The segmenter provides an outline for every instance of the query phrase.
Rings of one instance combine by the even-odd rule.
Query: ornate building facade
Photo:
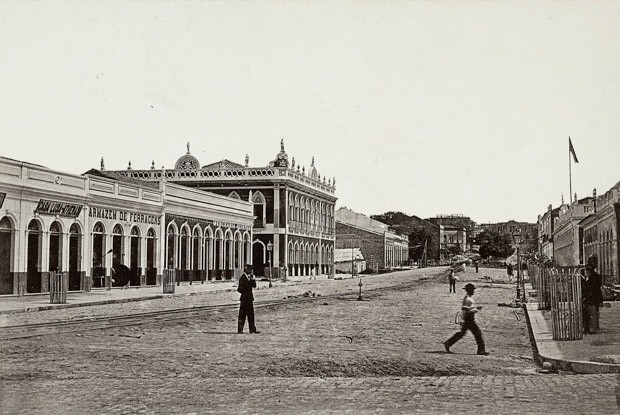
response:
[[[319,174],[315,166],[313,158],[309,169],[296,164],[294,157],[290,161],[282,139],[280,149],[275,159],[263,167],[250,167],[247,154],[243,165],[225,159],[220,161],[201,166],[199,161],[191,154],[188,143],[187,153],[178,159],[173,169],[158,170],[154,169],[140,170],[129,169],[113,172],[125,177],[147,181],[158,181],[163,176],[168,182],[207,191],[231,198],[251,202],[254,216],[251,256],[248,261],[253,263],[256,275],[267,275],[271,272],[275,276],[285,273],[290,276],[299,275],[334,274],[333,262],[335,245],[335,181]]]
[[[158,181],[150,183],[95,170],[79,175],[60,172],[41,166],[0,157],[0,290],[0,294],[20,295],[49,291],[50,272],[67,272],[69,291],[86,291],[124,286],[151,286],[161,284],[162,269],[173,268],[180,270],[179,277],[189,281],[230,278],[235,271],[240,273],[241,263],[250,256],[253,215],[251,203],[164,182],[162,174]],[[119,269],[124,272],[123,278],[119,278]]]

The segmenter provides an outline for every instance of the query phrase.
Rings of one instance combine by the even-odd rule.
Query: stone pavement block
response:
[[[491,376],[493,388],[473,383],[473,377],[451,377],[441,384],[428,377],[399,378],[389,377],[353,378],[323,378],[316,382],[316,378],[301,377],[289,378],[272,377],[240,378],[199,377],[187,382],[169,383],[161,379],[146,379],[138,385],[124,385],[119,382],[69,380],[45,384],[40,393],[25,402],[21,399],[19,387],[11,386],[5,391],[12,399],[4,400],[0,408],[6,413],[23,414],[157,413],[278,414],[315,414],[338,413],[367,414],[376,413],[399,414],[419,413],[432,414],[470,412],[480,414],[583,414],[587,413],[618,414],[617,392],[618,380],[614,375],[585,375],[577,379],[573,376],[527,376],[527,380],[517,376]],[[55,384],[68,393],[60,395],[53,393]],[[104,387],[122,391],[118,393],[102,393]],[[490,380],[483,376],[483,385]]]

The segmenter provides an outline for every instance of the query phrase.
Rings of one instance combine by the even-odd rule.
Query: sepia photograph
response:
[[[218,414],[618,414],[620,404],[620,1],[504,0],[2,0],[0,8],[0,413],[9,415]]]

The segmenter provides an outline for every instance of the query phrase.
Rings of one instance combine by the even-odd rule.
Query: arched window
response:
[[[27,292],[32,293],[37,293],[41,292],[41,251],[41,241],[42,229],[40,224],[35,218],[28,223],[27,244]]]
[[[74,223],[70,226],[69,233],[69,245],[68,260],[69,271],[69,290],[72,291],[80,290],[82,286],[80,271],[82,270],[81,258],[82,256],[82,247],[81,230],[78,223]]]
[[[11,222],[8,217],[4,216],[0,221],[0,230],[10,230],[12,229],[12,225]]]
[[[133,226],[130,231],[129,246],[130,250],[129,254],[130,254],[128,265],[130,269],[131,273],[130,285],[135,286],[139,286],[141,283],[140,279],[141,265],[141,251],[140,230],[138,226]]]
[[[105,243],[105,228],[101,222],[97,222],[93,227],[92,244],[92,248],[93,256],[92,260],[93,274],[93,281],[94,287],[103,287],[104,267]]]
[[[118,265],[123,264],[124,260],[123,255],[123,229],[120,224],[116,224],[113,228],[112,235],[112,255],[113,261],[112,263],[113,267]]]
[[[50,226],[49,245],[48,249],[49,253],[49,271],[60,271],[62,266],[62,235],[61,226],[58,221],[54,221]]]
[[[189,263],[188,259],[189,255],[189,234],[187,226],[183,226],[181,229],[180,250],[180,269],[185,270],[189,269]]]
[[[175,260],[176,240],[176,228],[172,223],[167,227],[166,238],[166,265],[167,269],[174,269],[177,265]]]
[[[266,211],[265,206],[265,199],[262,193],[259,191],[252,195],[253,213],[255,217],[254,222],[254,226],[260,228],[264,227]]]
[[[13,266],[15,246],[14,245],[13,228],[11,220],[5,216],[0,221],[0,294],[13,294],[14,290],[14,279],[11,273]]]
[[[61,229],[60,225],[58,221],[54,221],[50,226],[50,233],[61,233]]]
[[[33,219],[34,220],[31,220],[28,226],[28,231],[36,232],[40,232],[42,230],[38,221]]]

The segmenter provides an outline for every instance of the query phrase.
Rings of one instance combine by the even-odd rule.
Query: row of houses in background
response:
[[[538,232],[539,254],[553,260],[560,267],[573,267],[585,264],[590,259],[595,257],[598,271],[602,276],[604,284],[608,285],[620,283],[619,257],[620,253],[619,235],[620,217],[620,181],[602,195],[597,195],[595,188],[592,196],[578,199],[576,194],[569,204],[562,203],[559,207],[555,208],[549,205],[546,212],[538,217]]]

